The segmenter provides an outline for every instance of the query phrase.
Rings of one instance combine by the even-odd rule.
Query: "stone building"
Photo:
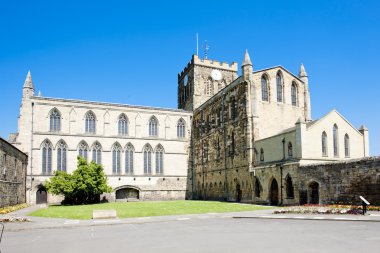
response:
[[[28,73],[23,88],[23,93],[18,124],[19,131],[13,140],[14,144],[29,155],[29,163],[27,171],[28,198],[30,203],[58,202],[62,198],[46,194],[43,184],[56,170],[71,172],[76,169],[78,155],[103,165],[110,186],[114,189],[113,193],[106,197],[111,201],[117,199],[123,200],[132,199],[155,200],[184,199],[186,190],[188,154],[188,139],[190,134],[191,120],[191,112],[180,110],[86,101],[35,96],[34,84],[30,73]]]
[[[193,119],[193,128],[190,145],[188,197],[196,199],[208,199],[276,204],[285,204],[312,203],[316,202],[315,197],[305,197],[303,191],[297,189],[308,182],[298,182],[300,167],[312,164],[328,163],[365,157],[369,155],[368,130],[363,126],[358,130],[335,110],[318,120],[312,120],[308,77],[303,64],[297,77],[281,66],[254,71],[248,52],[246,52],[242,66],[241,75],[226,86],[215,86],[210,92],[208,88],[209,83],[202,80],[214,80],[211,84],[229,77],[229,72],[223,72],[218,69],[220,64],[214,61],[203,61],[193,57],[192,61],[179,76],[179,108],[189,109],[188,105],[192,105],[194,110]],[[181,80],[186,73],[196,73],[201,76],[191,77],[190,87],[184,90]],[[322,186],[316,182],[310,186],[314,192]],[[287,189],[287,198],[283,198],[285,189]],[[232,63],[234,69],[236,75],[236,63]],[[193,101],[206,101],[201,104]],[[208,70],[201,72],[196,69]]]
[[[26,170],[28,162],[28,158],[26,154],[25,154],[5,140],[0,137],[0,208],[13,205],[24,203],[26,202]]]
[[[191,60],[178,75],[178,109],[168,109],[36,96],[30,72],[25,81],[19,119],[19,132],[13,136],[13,143],[23,151],[29,154],[28,177],[28,198],[31,203],[56,202],[60,199],[46,194],[43,184],[57,169],[70,172],[76,168],[76,159],[78,155],[103,165],[110,184],[115,191],[106,198],[113,200],[141,199],[145,200],[170,199],[194,199],[208,199],[273,204],[324,203],[341,198],[340,194],[332,196],[332,190],[342,185],[342,189],[350,188],[348,181],[339,181],[332,169],[353,159],[359,159],[369,156],[368,130],[363,126],[357,129],[335,110],[318,120],[312,119],[308,76],[302,63],[297,76],[280,65],[255,71],[249,55],[246,51],[239,76],[237,63],[225,63],[193,55]],[[309,171],[318,164],[319,177]],[[377,164],[373,162],[370,167],[371,173],[375,173]]]

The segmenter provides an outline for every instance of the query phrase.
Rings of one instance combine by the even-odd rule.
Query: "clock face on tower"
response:
[[[222,76],[222,73],[218,70],[214,69],[213,71],[212,69],[211,76],[214,81],[218,81],[221,80]]]

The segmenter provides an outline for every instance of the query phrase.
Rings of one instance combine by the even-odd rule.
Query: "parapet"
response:
[[[178,75],[179,79],[186,71],[187,73],[188,69],[195,65],[217,69],[228,71],[235,72],[237,73],[238,69],[238,64],[237,62],[233,62],[230,64],[226,62],[220,62],[216,60],[204,59],[199,58],[199,56],[194,54],[191,60],[184,69]]]

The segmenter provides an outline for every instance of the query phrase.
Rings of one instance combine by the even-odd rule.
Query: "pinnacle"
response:
[[[24,84],[24,88],[32,88],[32,89],[34,88],[32,79],[31,75],[30,70],[29,70],[26,78]]]
[[[242,66],[251,65],[252,65],[249,54],[247,48],[246,50],[243,63]]]
[[[303,64],[301,63],[299,74],[299,77],[307,77],[307,73],[306,72]]]

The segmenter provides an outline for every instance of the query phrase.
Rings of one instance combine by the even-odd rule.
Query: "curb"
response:
[[[380,220],[363,219],[343,218],[345,217],[340,218],[340,217],[335,218],[315,217],[287,217],[281,216],[277,217],[273,216],[252,216],[248,217],[238,216],[234,216],[231,218],[238,219],[270,219],[289,220],[304,220],[323,221],[346,221],[365,222],[380,222]]]

